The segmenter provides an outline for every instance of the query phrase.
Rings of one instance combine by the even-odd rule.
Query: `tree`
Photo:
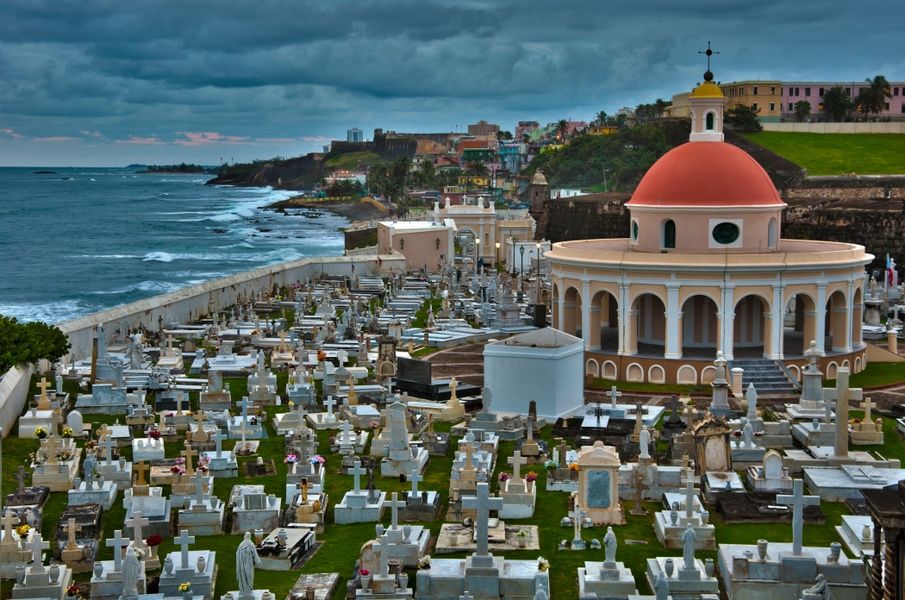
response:
[[[509,141],[513,139],[513,135],[510,131],[501,130],[496,133],[496,137],[497,141]]]
[[[726,123],[732,125],[734,129],[740,132],[747,133],[758,132],[763,129],[757,117],[759,110],[748,106],[739,104],[729,109],[725,119]]]
[[[557,124],[556,131],[556,135],[560,142],[565,142],[569,127],[568,121],[562,118]]]
[[[595,122],[596,122],[598,126],[605,126],[607,122],[607,115],[606,111],[600,110],[597,114],[595,118]]]
[[[480,162],[474,161],[466,164],[465,169],[466,173],[470,175],[479,176],[483,176],[488,174],[487,166]]]
[[[837,86],[827,89],[823,97],[823,112],[831,121],[843,121],[846,117],[852,108],[852,103],[848,89]]]
[[[57,360],[69,351],[70,344],[68,339],[59,328],[42,322],[19,323],[15,318],[0,315],[0,375],[15,365],[33,363],[40,359],[46,359],[53,362]]]
[[[864,80],[869,84],[867,88],[862,89],[854,101],[855,107],[866,116],[871,113],[878,114],[885,110],[886,99],[891,97],[890,85],[884,76],[879,75],[871,79]]]
[[[794,113],[796,118],[799,123],[805,121],[810,114],[811,110],[811,106],[809,102],[802,100],[795,103],[794,108]]]

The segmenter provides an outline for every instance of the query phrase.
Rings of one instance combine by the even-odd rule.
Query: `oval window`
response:
[[[632,239],[637,241],[638,237],[638,230],[639,232],[638,224],[636,221],[632,221]]]
[[[740,231],[737,224],[729,222],[724,222],[716,225],[712,231],[712,236],[715,241],[720,244],[730,244],[734,242],[738,239]]]

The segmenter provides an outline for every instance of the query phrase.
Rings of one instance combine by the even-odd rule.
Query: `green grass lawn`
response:
[[[905,363],[893,363],[878,362],[874,363],[869,363],[866,368],[859,373],[850,376],[850,387],[859,387],[867,389],[872,388],[880,388],[899,383],[905,383]],[[825,384],[828,387],[835,387],[835,380],[827,380]]]
[[[806,169],[809,175],[840,175],[848,173],[865,174],[905,174],[905,134],[822,134],[787,132],[764,132],[745,134],[746,138],[792,161]]]
[[[352,477],[341,474],[339,456],[330,453],[328,443],[331,432],[318,432],[319,452],[327,458],[326,490],[330,503],[325,533],[317,538],[324,543],[315,556],[297,572],[257,571],[256,586],[269,588],[279,599],[284,598],[301,573],[338,572],[341,578],[334,600],[344,598],[345,581],[352,574],[361,546],[374,537],[374,523],[343,525],[333,523],[332,508],[352,486]],[[559,540],[572,538],[571,528],[560,527],[560,519],[567,514],[569,494],[545,491],[546,472],[540,464],[524,468],[538,473],[538,492],[534,518],[522,522],[538,525],[540,533],[540,550],[506,552],[506,558],[533,560],[544,555],[550,562],[551,589],[556,590],[554,597],[565,600],[577,600],[576,569],[589,560],[602,560],[602,551],[558,551]],[[646,503],[647,516],[635,516],[628,514],[633,502],[625,501],[623,505],[627,523],[615,528],[619,541],[618,558],[632,570],[641,593],[651,593],[645,581],[646,559],[655,556],[680,556],[681,550],[665,550],[656,539],[653,528],[653,514],[659,507],[657,503]],[[267,492],[283,496],[287,468],[283,462],[284,444],[270,425],[271,416],[286,407],[268,407],[266,423],[267,437],[260,442],[259,455],[275,459],[276,476],[261,478],[215,479],[214,493],[225,501],[233,485],[263,483]],[[713,521],[717,526],[717,541],[729,543],[755,543],[759,537],[778,542],[791,541],[791,528],[786,524],[723,524],[712,509]],[[235,588],[234,554],[242,535],[227,535],[197,537],[194,547],[217,551],[218,574],[215,598]],[[36,439],[18,440],[14,431],[3,446],[3,489],[7,492],[15,488],[15,468],[26,463],[38,445]],[[806,525],[805,540],[808,545],[827,546],[837,538],[833,526],[838,525],[847,509],[841,504],[823,503],[822,508],[827,517],[826,525]],[[421,489],[438,490],[444,510],[447,503],[453,444],[445,457],[431,457]],[[53,536],[59,517],[66,505],[66,494],[53,492],[43,512],[42,533],[47,540]],[[895,422],[887,419],[884,423],[887,441],[883,446],[863,448],[905,461],[905,443],[895,430]],[[120,493],[114,508],[104,514],[104,537],[110,537],[115,529],[121,529],[125,514]],[[506,460],[515,449],[515,442],[501,442],[490,487],[496,492],[500,471],[510,470]],[[396,478],[377,477],[377,486],[387,492],[409,489]],[[226,378],[235,397],[241,397],[246,387],[244,378]],[[605,528],[585,529],[585,539],[603,539]],[[435,541],[442,523],[442,517],[436,521],[422,524],[430,530]],[[113,422],[117,417],[90,415],[86,420],[96,424]],[[538,437],[553,445],[552,428],[548,426],[538,431]],[[161,559],[176,548],[169,539],[160,548]],[[167,456],[176,456],[181,447],[180,443],[167,443]],[[12,582],[6,581],[0,587],[0,597],[10,597]],[[112,560],[112,550],[102,545],[98,560]],[[699,558],[715,558],[715,552],[697,552]],[[76,581],[87,582],[91,573],[76,575]],[[255,458],[240,458],[240,473],[244,473],[244,464]],[[436,424],[437,431],[449,431],[449,424]],[[71,395],[76,392],[75,385],[67,381],[66,386]],[[285,384],[285,372],[277,375],[281,386]],[[236,442],[226,440],[223,447],[230,449]],[[123,448],[124,455],[131,459],[131,448]],[[193,408],[197,406],[196,393],[190,397]],[[443,557],[465,557],[464,552]],[[388,510],[383,518],[386,525],[390,517]],[[410,583],[415,584],[414,572],[410,572]]]
[[[373,152],[363,151],[334,155],[327,159],[326,164],[329,167],[339,169],[354,170],[360,167],[365,167],[385,161],[380,155]]]

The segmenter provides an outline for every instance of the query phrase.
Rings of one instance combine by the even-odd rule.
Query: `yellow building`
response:
[[[726,108],[730,109],[735,106],[742,105],[758,110],[758,116],[761,121],[768,122],[779,122],[782,110],[782,82],[777,80],[749,80],[718,84],[727,100]]]
[[[665,110],[665,116],[675,118],[689,118],[691,113],[691,108],[689,100],[690,91],[673,95],[671,104]]]

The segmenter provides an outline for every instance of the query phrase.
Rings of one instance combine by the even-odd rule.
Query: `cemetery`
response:
[[[216,318],[166,329],[197,332],[226,355],[182,352],[187,336],[167,334],[162,351],[136,362],[177,371],[177,376],[135,384],[134,373],[123,375],[122,349],[99,332],[95,383],[88,368],[33,377],[33,399],[2,448],[4,493],[0,547],[0,594],[17,598],[204,598],[389,598],[458,600],[462,598],[630,598],[666,592],[678,600],[816,597],[867,600],[870,574],[860,557],[887,556],[888,535],[877,525],[904,478],[905,444],[894,420],[838,368],[835,381],[808,381],[808,392],[820,398],[759,398],[754,382],[730,395],[726,361],[717,355],[711,396],[623,392],[617,384],[589,398],[532,396],[520,386],[504,391],[520,369],[507,367],[482,386],[431,376],[430,363],[411,355],[437,348],[391,338],[388,329],[369,335],[370,305],[353,297],[342,281],[323,280],[283,301],[260,298]],[[397,320],[408,305],[440,310],[445,279],[391,278]],[[525,349],[573,349],[576,339],[551,330],[513,331],[517,339],[484,354],[538,360]],[[227,368],[223,358],[238,353],[252,358]],[[267,335],[251,336],[249,326],[260,321]],[[407,381],[396,387],[399,364]],[[863,505],[876,501],[876,518]]]

